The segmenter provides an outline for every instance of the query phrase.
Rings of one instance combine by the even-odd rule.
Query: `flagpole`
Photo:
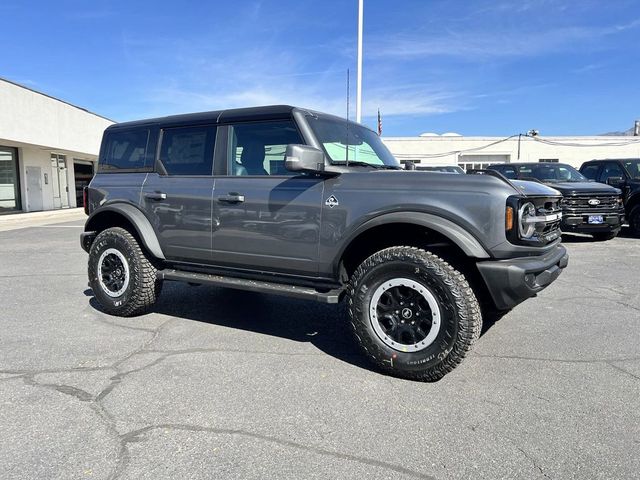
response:
[[[358,30],[357,53],[357,75],[356,98],[356,122],[361,123],[362,105],[362,48],[363,26],[363,0],[359,0],[358,7]]]

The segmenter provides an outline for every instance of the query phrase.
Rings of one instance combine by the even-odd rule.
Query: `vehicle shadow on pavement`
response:
[[[209,286],[192,286],[178,282],[165,282],[160,297],[152,309],[152,313],[157,313],[181,319],[247,331],[290,340],[310,343],[323,352],[349,364],[368,370],[374,370],[359,349],[348,324],[346,308],[344,302],[338,305],[322,304],[310,301]],[[101,307],[94,297],[91,289],[87,289],[84,295],[91,296],[90,303],[93,308],[102,312]],[[131,323],[135,323],[135,318],[130,318]]]
[[[192,286],[179,282],[165,282],[160,296],[150,313],[158,313],[176,318],[236,329],[301,342],[308,342],[324,353],[337,359],[366,370],[377,371],[368,361],[357,345],[349,324],[345,302],[333,305],[286,297],[203,285]],[[481,337],[508,312],[485,312],[483,314],[483,325]],[[90,288],[83,293],[90,298],[90,305],[98,311],[103,311]],[[135,318],[125,319],[135,324]]]
[[[591,235],[586,234],[570,233],[563,233],[562,238],[562,242],[567,243],[605,243],[609,240],[598,240],[594,239]],[[616,238],[635,238],[631,231],[630,227],[623,227],[619,233]]]

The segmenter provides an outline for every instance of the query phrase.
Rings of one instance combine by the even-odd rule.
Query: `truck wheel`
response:
[[[629,225],[632,235],[639,237],[640,235],[640,205],[636,205],[631,211],[629,215]]]
[[[482,321],[479,304],[465,277],[440,258],[424,250],[412,247],[392,247],[377,252],[362,263],[351,277],[347,292],[349,314],[357,341],[367,355],[379,369],[394,376],[423,381],[435,381],[454,369],[462,360],[480,334]]]
[[[107,313],[119,316],[132,316],[140,314],[149,309],[155,302],[161,291],[162,283],[156,276],[157,270],[147,257],[134,237],[127,230],[117,227],[104,230],[96,237],[89,252],[88,269],[89,283],[97,300]]]
[[[616,237],[618,233],[618,231],[614,231],[616,232],[601,232],[593,233],[593,238],[597,241],[605,241],[610,240]]]

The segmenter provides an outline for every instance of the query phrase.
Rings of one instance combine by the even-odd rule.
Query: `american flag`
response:
[[[382,120],[380,110],[378,107],[377,118],[377,131],[379,136],[383,135],[382,134]]]

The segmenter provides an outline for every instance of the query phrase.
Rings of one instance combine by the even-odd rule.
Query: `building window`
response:
[[[510,162],[510,154],[487,154],[485,155],[459,155],[458,160],[458,165],[466,171],[478,169],[484,169],[493,164],[506,163]]]
[[[20,199],[20,187],[18,171],[18,153],[16,148],[0,146],[0,214],[13,212],[21,210]]]

